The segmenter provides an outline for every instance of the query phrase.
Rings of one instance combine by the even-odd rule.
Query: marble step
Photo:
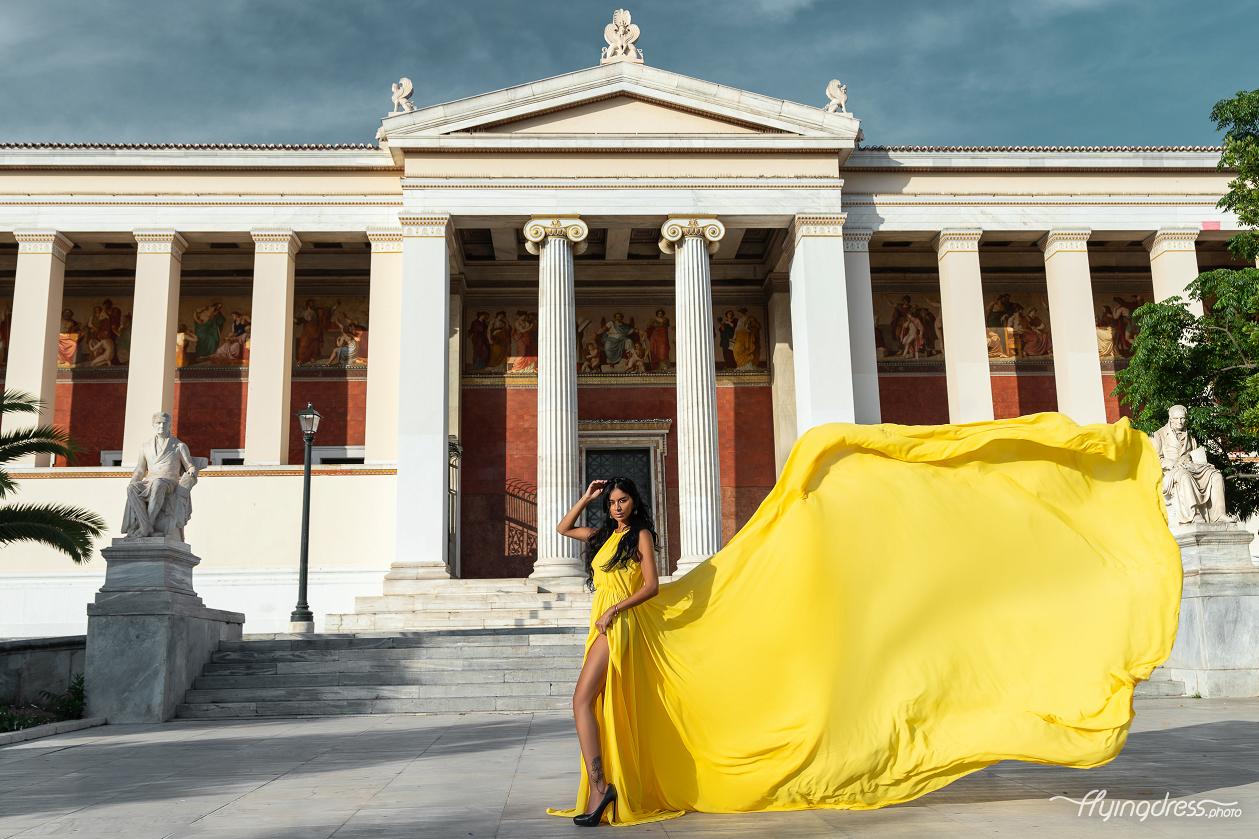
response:
[[[406,633],[338,633],[251,635],[240,641],[221,641],[218,648],[219,652],[238,651],[260,652],[267,651],[398,649],[438,648],[443,647],[504,647],[584,644],[585,634],[571,629],[547,627],[533,628],[510,627],[490,630],[434,630]]]
[[[539,586],[528,583],[525,579],[506,579],[466,580],[458,579],[436,580],[405,580],[385,579],[384,584],[384,593],[388,595],[446,594],[459,595],[473,593],[540,593]]]
[[[589,627],[589,608],[569,611],[551,610],[533,610],[532,614],[517,614],[507,610],[485,610],[481,612],[464,612],[456,616],[446,613],[419,611],[329,615],[325,616],[325,628],[338,631],[412,631],[432,629],[464,628],[468,629],[572,627]]]
[[[513,696],[571,696],[577,673],[570,671],[570,679],[522,682],[432,684],[304,686],[290,687],[259,687],[207,690],[192,689],[185,694],[185,703],[190,704],[285,701],[361,700],[431,698],[467,698]]]
[[[428,611],[439,612],[493,610],[558,610],[579,609],[589,613],[592,599],[568,599],[565,594],[525,594],[489,593],[478,595],[410,595],[360,596],[355,598],[355,613]]]
[[[1134,698],[1143,698],[1178,697],[1186,695],[1184,681],[1166,679],[1153,679],[1137,684],[1134,689]]]
[[[487,685],[505,683],[557,681],[574,684],[583,662],[580,657],[566,657],[544,662],[530,662],[527,667],[520,668],[499,666],[493,669],[458,669],[396,668],[388,670],[338,671],[315,673],[203,675],[194,679],[193,690],[210,692],[248,690],[260,688],[421,685],[438,684]]]
[[[426,713],[517,712],[556,710],[567,710],[571,708],[571,695],[565,696],[493,696],[359,700],[286,701],[264,702],[189,703],[177,705],[176,717],[200,719],[272,716],[301,716]]]

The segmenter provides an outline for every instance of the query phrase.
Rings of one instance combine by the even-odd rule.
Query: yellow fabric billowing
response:
[[[1179,550],[1166,525],[1158,460],[1146,437],[1127,424],[1079,426],[1057,413],[1011,420],[939,427],[828,425],[811,430],[799,440],[777,483],[751,520],[720,553],[613,621],[609,630],[610,662],[603,698],[596,705],[607,777],[618,789],[614,824],[662,820],[688,811],[742,812],[817,808],[875,808],[916,798],[1004,758],[1089,768],[1114,759],[1127,739],[1133,687],[1169,655],[1175,637],[1181,586]],[[592,620],[640,585],[638,567],[604,574],[599,561]],[[576,810],[547,812],[570,816],[585,809],[589,787],[583,770]]]

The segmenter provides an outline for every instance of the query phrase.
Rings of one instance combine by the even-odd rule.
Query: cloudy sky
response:
[[[849,86],[849,109],[862,120],[868,144],[1029,145],[1199,145],[1219,142],[1207,117],[1215,100],[1259,86],[1259,51],[1254,33],[1259,0],[933,0],[623,0],[643,33],[638,43],[652,66],[788,100],[823,106],[827,81],[837,76]],[[596,65],[615,2],[517,2],[481,0],[276,1],[0,0],[0,141],[369,143],[390,103],[390,83],[405,75],[414,81],[416,105],[433,104]]]

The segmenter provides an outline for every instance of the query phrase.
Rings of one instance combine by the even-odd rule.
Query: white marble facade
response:
[[[46,415],[6,423],[53,419],[58,362],[54,316],[62,310],[66,263],[77,241],[131,241],[150,246],[136,266],[137,309],[131,345],[173,348],[182,273],[196,248],[230,235],[253,260],[252,341],[243,467],[209,471],[190,536],[205,559],[203,580],[281,578],[295,550],[288,533],[253,541],[244,535],[293,516],[290,502],[267,494],[297,475],[287,463],[295,269],[314,241],[334,238],[370,246],[372,357],[367,388],[365,464],[316,494],[314,516],[328,561],[315,582],[387,572],[395,582],[448,577],[448,438],[459,431],[459,317],[472,275],[495,269],[512,288],[542,289],[538,357],[566,365],[573,336],[558,326],[574,310],[573,272],[605,271],[610,283],[633,267],[631,230],[658,230],[667,245],[652,265],[673,259],[677,354],[678,426],[686,459],[681,530],[687,568],[721,547],[713,388],[711,295],[739,269],[757,282],[772,323],[766,358],[774,378],[775,450],[783,453],[799,433],[821,422],[880,422],[878,356],[874,353],[877,264],[891,239],[938,243],[926,269],[937,282],[951,420],[965,421],[993,416],[988,353],[984,346],[984,276],[975,248],[991,238],[1043,243],[1057,390],[1063,410],[1081,422],[1104,420],[1087,241],[1149,240],[1147,271],[1158,299],[1178,293],[1195,274],[1194,239],[1222,240],[1238,228],[1236,218],[1214,206],[1228,177],[1214,171],[1217,149],[860,148],[861,122],[845,111],[783,101],[646,66],[633,58],[427,108],[404,102],[382,119],[378,146],[333,147],[10,145],[0,149],[0,243],[0,270],[14,277],[5,384],[46,399]],[[546,470],[548,516],[574,488],[576,439],[572,376],[539,370],[539,461]],[[53,565],[39,548],[6,548],[9,566],[0,636],[75,631],[75,617],[51,622],[34,616],[56,576],[86,573]],[[73,479],[32,461],[22,500],[54,498],[112,510],[110,470],[79,469]],[[164,359],[128,386],[125,440],[138,439],[140,421],[171,407],[175,363]],[[525,260],[517,235],[534,219],[563,219],[606,234],[600,259],[574,262],[574,235],[543,236],[538,267]],[[492,232],[493,261],[467,262],[459,236],[470,229]],[[738,258],[746,230],[771,233],[757,264]],[[571,577],[577,558],[548,547],[548,576]],[[362,496],[346,496],[350,481],[364,487]]]

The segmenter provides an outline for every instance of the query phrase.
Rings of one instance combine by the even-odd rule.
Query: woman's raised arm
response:
[[[557,532],[564,536],[583,542],[588,542],[590,537],[594,532],[594,528],[584,527],[577,527],[576,523],[585,507],[599,496],[607,481],[597,480],[592,482],[585,493],[572,507],[556,527]]]

